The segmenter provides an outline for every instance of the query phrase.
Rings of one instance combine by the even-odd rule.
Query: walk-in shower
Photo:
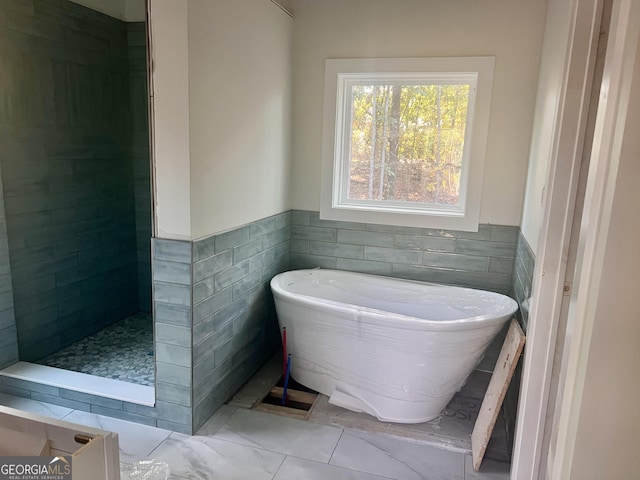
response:
[[[0,9],[6,21],[0,25],[0,165],[4,220],[0,233],[0,247],[6,244],[0,289],[12,300],[12,314],[4,316],[0,326],[13,334],[16,343],[7,349],[19,358],[0,358],[0,367],[11,366],[17,360],[150,386],[154,375],[150,248],[152,227],[148,120],[146,22],[126,22],[67,1],[57,2],[1,2]]]

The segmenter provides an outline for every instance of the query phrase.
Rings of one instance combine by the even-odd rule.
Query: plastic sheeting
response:
[[[288,350],[292,355],[291,375],[300,383],[331,397],[331,402],[349,409],[369,413],[384,421],[404,423],[416,423],[430,420],[438,416],[481,359],[486,348],[517,308],[517,304],[509,297],[491,292],[415,282],[348,272],[315,269],[294,271],[275,276],[271,283],[280,325],[287,328]]]
[[[120,466],[121,480],[168,480],[170,471],[168,464],[152,459],[142,459],[134,457],[121,453],[120,458]]]

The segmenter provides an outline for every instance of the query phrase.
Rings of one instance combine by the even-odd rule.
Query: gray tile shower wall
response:
[[[518,227],[481,224],[478,232],[464,232],[320,220],[318,212],[302,211],[293,211],[291,225],[291,267],[296,269],[321,267],[385,275],[409,279],[480,288],[506,294],[512,294],[512,278]]]
[[[140,311],[151,312],[151,247],[152,227],[149,136],[148,117],[147,69],[146,54],[146,24],[143,22],[127,23],[128,66],[131,113],[131,154],[133,174],[135,201],[136,251],[138,287],[138,307]]]
[[[280,339],[275,312],[268,284],[271,278],[289,267],[290,233],[290,211],[257,221],[233,230],[193,242],[193,380],[194,430],[198,429],[221,404],[232,394],[273,354],[280,344]]]
[[[18,361],[18,347],[13,300],[13,291],[11,277],[11,271],[9,257],[9,249],[6,225],[6,220],[4,208],[4,200],[2,196],[2,179],[0,174],[0,369]]]
[[[19,348],[21,360],[36,360],[137,310],[136,272],[136,240],[133,181],[130,163],[129,98],[127,31],[125,23],[64,0],[53,2],[22,0],[0,2],[0,69],[3,79],[0,85],[0,161],[4,183],[4,196]]]

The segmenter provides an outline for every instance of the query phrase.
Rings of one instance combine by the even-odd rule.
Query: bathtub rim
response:
[[[379,275],[332,269],[316,268],[291,270],[275,275],[270,281],[270,286],[274,297],[278,296],[282,300],[319,311],[326,311],[328,306],[340,312],[356,314],[357,322],[374,326],[381,326],[406,330],[431,331],[435,332],[471,330],[490,328],[505,323],[514,316],[518,308],[517,302],[507,295],[490,291],[465,287]],[[314,272],[312,271],[334,272],[386,279],[422,285],[442,286],[459,290],[470,290],[476,292],[480,291],[508,299],[514,308],[513,312],[506,314],[495,312],[460,319],[442,320],[423,319],[403,314],[326,299],[317,300],[318,297],[291,292],[282,287],[278,279],[294,272]]]

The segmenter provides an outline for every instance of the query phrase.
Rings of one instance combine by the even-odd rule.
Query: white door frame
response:
[[[571,341],[567,343],[567,351],[563,362],[564,394],[559,405],[559,412],[553,426],[557,431],[557,442],[549,479],[569,479],[581,474],[574,473],[580,466],[584,477],[584,465],[574,465],[575,447],[582,415],[581,408],[586,376],[588,371],[592,336],[595,323],[608,320],[597,313],[601,287],[609,288],[608,296],[617,285],[601,285],[606,255],[616,255],[608,250],[608,238],[619,233],[610,231],[610,222],[614,212],[614,198],[618,184],[618,167],[620,163],[623,142],[632,142],[625,139],[625,135],[633,135],[634,124],[627,128],[627,117],[632,82],[638,90],[637,72],[640,31],[640,4],[635,0],[615,0],[613,6],[609,40],[593,143],[591,162],[577,260],[577,287],[572,297],[572,304],[569,314]],[[622,470],[631,475],[638,472],[627,471],[626,465],[621,465],[611,478],[620,478]],[[633,371],[634,365],[620,365],[619,370]],[[626,162],[631,163],[633,154],[627,151]],[[621,298],[619,303],[634,302],[629,298]],[[630,187],[622,182],[622,189]],[[610,420],[615,425],[619,418]],[[610,349],[621,348],[613,344]],[[616,462],[606,456],[607,461]]]
[[[560,91],[556,107],[551,156],[547,173],[542,224],[537,251],[523,368],[511,474],[513,480],[538,480],[545,471],[542,458],[544,430],[551,423],[547,416],[550,394],[554,357],[560,319],[566,271],[580,167],[586,127],[602,8],[602,0],[570,0],[570,25]]]

